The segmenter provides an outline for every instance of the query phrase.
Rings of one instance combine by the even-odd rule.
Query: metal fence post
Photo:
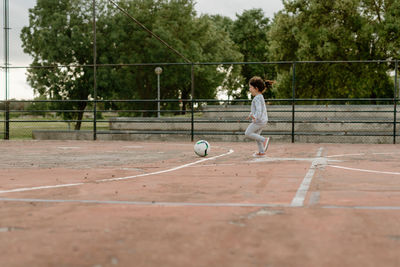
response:
[[[5,101],[5,133],[4,138],[5,140],[9,140],[9,126],[10,120],[9,122],[10,116],[10,103],[9,101]]]
[[[191,67],[191,140],[193,143],[194,139],[194,65],[192,62]]]
[[[292,143],[294,143],[295,139],[294,137],[295,133],[295,76],[296,62],[293,62],[293,67],[292,74],[293,72],[292,79],[292,131],[291,135],[292,139]]]
[[[397,113],[397,103],[398,99],[397,90],[398,76],[397,72],[398,66],[398,61],[396,58],[395,65],[395,71],[394,94],[394,116],[393,133],[393,144],[396,144],[396,129],[397,119],[396,121]]]
[[[94,99],[94,105],[93,114],[94,118],[93,119],[93,140],[97,140],[97,101],[98,100]]]
[[[7,140],[9,139],[9,104],[8,100],[9,84],[9,32],[11,28],[9,26],[9,2],[8,0],[4,0],[4,55],[5,59],[4,63],[5,75],[5,118],[4,129],[5,127],[4,139]]]
[[[96,73],[97,69],[96,67],[97,47],[96,38],[97,40],[96,33],[96,5],[95,0],[93,0],[93,77],[94,81],[93,88],[93,95],[94,99],[93,106],[93,117],[94,115],[93,122],[93,140],[97,140],[97,80]]]

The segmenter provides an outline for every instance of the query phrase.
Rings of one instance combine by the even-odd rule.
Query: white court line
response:
[[[279,158],[269,157],[268,156],[264,157],[256,158],[250,161],[251,162],[266,162],[283,161],[307,161],[311,162],[315,160],[315,158]]]
[[[265,157],[261,157],[253,160],[249,161],[249,163],[269,162],[282,161],[307,161],[312,162],[316,160],[316,158],[281,158]],[[328,162],[344,162],[341,160],[328,160]],[[323,160],[324,160],[324,158],[320,159]]]
[[[321,159],[320,157],[322,153],[323,148],[322,147],[318,150],[316,158],[313,161],[299,188],[298,189],[296,194],[291,203],[292,208],[293,207],[302,207],[310,185],[314,174],[316,169],[319,164],[322,164],[324,167],[326,164],[326,160]]]
[[[183,207],[185,206],[204,207],[290,207],[286,204],[279,204],[257,203],[200,203],[178,202],[159,202],[153,201],[149,202],[129,201],[111,201],[89,200],[65,200],[57,199],[59,200],[47,199],[26,199],[4,198],[0,198],[0,201],[7,202],[24,202],[47,203],[76,203],[99,204],[111,204],[128,205],[149,206],[147,205],[156,206]]]
[[[190,206],[193,207],[272,207],[270,208],[278,207],[289,208],[294,206],[286,204],[279,204],[257,203],[198,203],[176,202],[157,202],[153,201],[149,202],[129,201],[110,201],[88,200],[81,200],[41,199],[29,199],[7,198],[0,198],[0,202],[18,202],[51,203],[74,203],[97,204],[104,204],[125,205],[148,206],[182,207]],[[319,207],[326,209],[348,209],[371,210],[400,210],[400,206],[342,206],[326,205]]]
[[[400,175],[400,172],[393,172],[379,171],[373,170],[361,169],[345,167],[332,165],[326,165],[329,167],[342,169],[355,171],[366,172],[372,173],[387,174],[396,175]]]
[[[0,194],[8,193],[11,193],[27,191],[37,190],[54,188],[69,187],[82,185],[85,183],[75,183],[71,184],[64,184],[45,186],[41,186],[25,188],[19,188],[8,190],[2,190],[1,189]]]
[[[331,205],[333,206],[321,206],[322,208],[331,209],[352,209],[369,210],[400,210],[400,206],[335,206]]]
[[[284,204],[253,203],[198,203],[176,202],[157,202],[153,201],[149,202],[127,201],[110,201],[88,200],[65,200],[57,199],[59,200],[49,199],[26,199],[4,198],[0,198],[0,202],[18,202],[51,203],[73,203],[96,204],[104,204],[125,205],[148,206],[182,207],[190,206],[193,207],[272,207],[270,208],[278,207],[289,208],[293,206]],[[400,206],[343,206],[325,205],[320,208],[329,209],[348,209],[371,210],[400,210]]]
[[[336,157],[352,156],[361,156],[366,154],[364,153],[360,153],[356,154],[342,154],[334,155],[326,156],[327,158]]]
[[[228,166],[235,166],[238,164],[233,164],[233,163],[231,164],[208,164],[200,166],[191,166],[191,168],[206,167],[213,167]]]
[[[131,176],[123,177],[119,178],[115,178],[98,180],[95,182],[106,182],[123,180],[152,175],[155,175],[169,172],[181,169],[187,167],[206,161],[211,160],[228,155],[234,152],[231,148],[229,151],[229,152],[216,156],[210,158],[206,158],[187,164],[182,165],[177,167],[161,171],[159,171],[151,173],[142,174]]]
[[[327,158],[336,157],[354,156],[358,156],[367,155],[367,153],[358,153],[356,154],[342,154],[326,156]],[[376,155],[384,155],[399,154],[400,152],[383,152],[381,153],[371,153],[369,154]]]
[[[371,154],[380,155],[385,155],[396,154],[400,154],[400,152],[386,152],[382,153],[373,153]]]
[[[231,149],[226,153],[212,157],[208,158],[204,158],[200,160],[187,164],[186,164],[169,169],[166,170],[149,173],[130,176],[118,178],[114,178],[98,180],[94,181],[95,182],[107,182],[124,180],[147,176],[160,174],[170,172],[177,170],[197,164],[206,161],[213,160],[217,158],[225,156],[233,153],[234,151]],[[7,190],[1,190],[0,193],[1,194],[19,192],[36,190],[47,189],[64,187],[68,187],[77,186],[85,184],[90,184],[88,183],[74,183],[72,184],[64,184],[45,186],[31,187],[23,188],[19,188]]]

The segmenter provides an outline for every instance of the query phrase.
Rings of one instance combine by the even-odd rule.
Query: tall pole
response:
[[[161,67],[156,67],[155,70],[155,72],[157,76],[157,117],[160,118],[160,76],[162,72],[163,71]]]
[[[397,117],[396,119],[397,111],[397,104],[398,98],[399,96],[397,95],[398,79],[398,61],[396,58],[395,65],[395,70],[394,93],[394,116],[393,133],[393,144],[396,144],[396,139],[397,129],[396,124],[397,126]]]
[[[292,129],[291,138],[292,138],[291,142],[294,143],[295,139],[294,137],[295,135],[295,92],[296,74],[296,62],[293,62],[292,69],[292,106]]]
[[[395,85],[397,89],[398,87],[398,92],[396,88],[395,90],[395,94],[397,98],[398,101],[400,97],[400,88],[399,84],[398,67],[399,67],[398,64],[399,60],[397,59],[396,58],[395,69]]]
[[[9,96],[9,29],[10,31],[9,22],[9,2],[8,0],[4,0],[4,51],[4,55],[5,83],[5,110],[4,131],[4,139],[7,140],[9,139],[9,104],[8,100]]]
[[[8,92],[9,94],[9,29],[10,31],[9,24],[9,2],[8,0],[4,0],[4,51],[4,59],[5,79],[5,101],[7,101],[9,97]]]
[[[93,96],[94,100],[93,105],[93,116],[94,114],[93,121],[93,140],[97,140],[97,127],[96,123],[97,117],[97,79],[96,74],[97,68],[96,69],[97,60],[96,62],[97,53],[96,32],[96,5],[95,0],[93,0],[93,78],[94,82],[93,87]]]
[[[158,74],[157,77],[157,108],[158,114],[157,112],[157,117],[160,118],[160,74]]]
[[[194,65],[192,62],[191,67],[191,140],[193,143],[194,139],[194,100],[195,94],[194,96],[195,91],[194,76]]]

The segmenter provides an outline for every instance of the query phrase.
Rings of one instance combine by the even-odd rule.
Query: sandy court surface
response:
[[[299,144],[271,143],[267,157],[255,158],[251,155],[256,147],[253,142],[233,143],[211,143],[211,154],[203,159],[193,154],[193,143],[187,142],[55,141],[0,141],[0,232],[1,266],[228,266],[400,266],[400,145]]]

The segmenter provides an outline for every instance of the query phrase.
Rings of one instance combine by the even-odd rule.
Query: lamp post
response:
[[[158,110],[157,115],[158,119],[160,116],[160,76],[162,72],[163,71],[161,67],[156,67],[155,70],[155,72],[157,76],[157,112]]]

